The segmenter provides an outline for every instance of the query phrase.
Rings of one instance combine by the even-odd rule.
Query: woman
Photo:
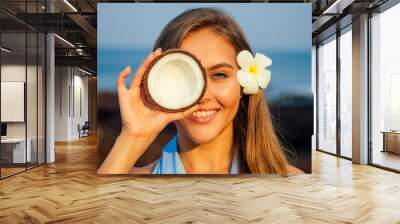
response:
[[[275,173],[286,175],[292,173],[301,173],[301,171],[289,165],[278,139],[273,129],[269,111],[262,90],[252,95],[243,94],[243,90],[236,75],[239,69],[236,59],[238,53],[244,50],[252,51],[242,31],[233,19],[221,10],[210,8],[199,8],[184,12],[166,25],[155,44],[154,51],[145,60],[136,72],[129,89],[125,85],[125,80],[129,75],[131,71],[129,66],[121,72],[117,82],[120,108],[123,127],[121,132],[108,156],[98,170],[98,174],[154,173],[152,174],[181,174],[188,173],[193,174],[256,173],[260,174]],[[207,88],[205,94],[199,103],[183,112],[169,113],[157,110],[151,106],[142,91],[142,79],[147,66],[164,50],[178,48],[189,52],[199,59],[206,71],[207,77]],[[158,134],[172,121],[177,129],[177,135],[164,147],[162,157],[145,167],[139,168],[134,166]]]

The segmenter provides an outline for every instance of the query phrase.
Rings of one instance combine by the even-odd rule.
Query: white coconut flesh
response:
[[[205,84],[204,81],[202,71],[197,62],[191,56],[181,53],[171,53],[165,55],[156,62],[151,69],[148,76],[148,89],[152,99],[159,105],[162,107],[173,110],[180,109],[189,106],[198,100],[202,93]]]

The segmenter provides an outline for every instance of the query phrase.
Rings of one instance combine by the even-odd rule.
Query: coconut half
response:
[[[206,76],[205,71],[200,62],[200,61],[191,54],[185,51],[176,49],[164,51],[161,55],[154,59],[145,72],[143,81],[145,93],[150,101],[163,111],[172,112],[182,111],[198,103],[204,95],[206,86]]]

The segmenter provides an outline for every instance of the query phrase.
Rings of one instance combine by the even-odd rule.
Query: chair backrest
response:
[[[90,121],[85,121],[84,126],[83,124],[82,128],[89,128],[90,127],[89,122]]]

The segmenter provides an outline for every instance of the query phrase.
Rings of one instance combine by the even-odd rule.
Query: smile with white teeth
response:
[[[191,114],[195,117],[197,117],[202,118],[211,116],[212,115],[217,112],[215,111],[217,110],[204,110],[206,111],[202,110],[204,111],[196,111]]]

